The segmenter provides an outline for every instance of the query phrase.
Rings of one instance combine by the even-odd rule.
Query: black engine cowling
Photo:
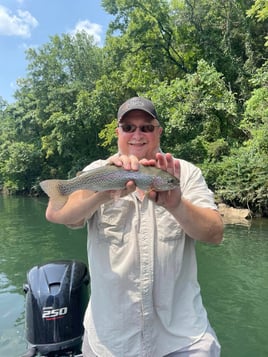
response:
[[[89,282],[89,276],[87,268],[84,263],[72,260],[60,260],[33,267],[27,274],[27,284],[23,287],[26,294],[26,338],[32,348],[34,347],[36,351],[45,356],[56,355],[61,351],[66,351],[74,353],[80,353],[81,344],[84,331],[83,324],[83,319],[89,296],[88,286]]]

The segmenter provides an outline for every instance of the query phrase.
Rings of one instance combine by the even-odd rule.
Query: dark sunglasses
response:
[[[138,127],[141,131],[141,132],[148,133],[152,133],[156,127],[160,127],[160,125],[157,125],[147,124],[139,126],[132,124],[123,124],[118,126],[121,128],[122,128],[123,132],[130,133],[132,133],[136,131]]]

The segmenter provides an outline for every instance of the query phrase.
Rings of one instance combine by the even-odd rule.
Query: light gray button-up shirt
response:
[[[208,324],[207,314],[202,302],[197,276],[197,269],[194,240],[186,235],[174,217],[164,208],[156,205],[145,196],[142,201],[136,192],[102,205],[88,221],[88,255],[91,280],[91,296],[84,322],[89,338],[89,344],[98,357],[160,357],[191,344],[198,340],[204,333]],[[216,209],[212,193],[208,188],[199,169],[186,161],[180,159],[181,171],[181,188],[183,197],[198,206]],[[99,160],[85,168],[84,171],[106,164],[105,160]]]

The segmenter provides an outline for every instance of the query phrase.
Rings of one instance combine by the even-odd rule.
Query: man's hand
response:
[[[110,164],[113,164],[117,166],[122,167],[126,170],[132,170],[136,171],[139,170],[139,165],[140,167],[139,161],[137,157],[133,155],[119,155],[121,156],[116,155],[111,157],[108,160]]]
[[[180,178],[180,165],[178,159],[174,159],[172,155],[168,153],[167,154],[157,153],[155,160],[151,160],[141,159],[140,164],[147,166],[155,166],[163,170],[168,172],[175,177]],[[168,210],[172,209],[180,204],[181,198],[181,191],[179,187],[173,190],[169,191],[158,192],[154,191],[150,191],[148,194],[148,198],[155,202],[157,204],[164,207]]]

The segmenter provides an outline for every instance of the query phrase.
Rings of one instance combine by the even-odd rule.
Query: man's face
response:
[[[118,138],[118,147],[120,154],[127,155],[135,155],[139,159],[145,158],[148,159],[155,159],[155,154],[159,151],[160,143],[160,137],[163,129],[159,126],[159,122],[147,113],[143,111],[139,110],[132,110],[124,116],[119,125],[116,131]],[[155,126],[152,132],[145,132],[142,126],[150,125],[148,124]],[[137,128],[133,133],[127,125],[135,125]],[[121,126],[126,126],[128,132],[125,132]]]

